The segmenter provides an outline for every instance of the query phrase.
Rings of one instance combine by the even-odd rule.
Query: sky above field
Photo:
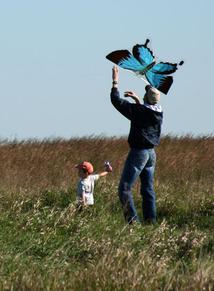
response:
[[[87,1],[57,0],[38,0],[34,1],[24,0],[0,0],[0,98],[1,102],[0,113],[0,139],[48,138],[61,137],[65,138],[98,135],[116,136],[129,134],[129,122],[112,107],[109,96],[111,85],[111,70],[113,65],[104,57],[113,50],[122,49],[131,49],[134,44],[143,44],[148,37],[151,41],[151,48],[159,61],[177,62],[183,59],[185,63],[174,75],[174,82],[167,96],[162,94],[161,102],[164,112],[163,134],[183,135],[187,134],[198,135],[213,135],[214,116],[213,112],[214,104],[214,91],[212,87],[214,80],[214,62],[213,58],[214,46],[213,19],[214,1],[210,0],[196,1],[190,0],[170,1],[172,0],[153,1],[135,0],[131,1],[119,0]],[[129,72],[121,69],[119,89],[122,97],[125,90],[132,90],[143,97],[145,84],[142,80]]]

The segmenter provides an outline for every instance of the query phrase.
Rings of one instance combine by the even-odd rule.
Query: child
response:
[[[93,172],[93,165],[89,162],[85,161],[75,166],[78,170],[78,174],[80,178],[77,188],[77,206],[88,205],[93,205],[94,203],[94,194],[93,196],[94,188],[94,184],[100,177],[104,177],[105,176],[110,172],[112,171],[112,168],[109,162],[105,162],[105,171],[98,174],[92,174]]]

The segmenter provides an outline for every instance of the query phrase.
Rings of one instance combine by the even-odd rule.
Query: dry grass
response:
[[[12,142],[2,141],[0,147],[0,289],[5,290],[214,290],[214,241],[213,237],[214,223],[214,137],[193,138],[188,136],[180,138],[167,136],[162,138],[161,144],[157,149],[157,164],[155,186],[157,194],[158,222],[156,226],[138,225],[130,229],[124,223],[117,195],[117,186],[128,148],[125,138],[112,138],[94,137],[66,140],[55,140]],[[77,174],[74,165],[82,160],[88,160],[93,163],[96,171],[102,170],[104,161],[111,160],[114,169],[113,173],[100,181],[96,187],[96,203],[94,207],[78,213],[75,208],[75,197]],[[139,213],[141,202],[138,194],[139,186],[138,183],[133,191]]]

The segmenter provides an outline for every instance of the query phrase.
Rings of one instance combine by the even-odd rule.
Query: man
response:
[[[135,207],[133,197],[131,190],[137,178],[140,177],[143,215],[145,221],[149,223],[156,223],[156,195],[153,189],[153,184],[156,156],[154,147],[158,145],[160,140],[161,128],[163,113],[160,105],[157,104],[160,99],[160,94],[158,90],[149,85],[146,86],[146,92],[144,98],[144,104],[140,104],[139,97],[134,93],[129,91],[125,92],[125,97],[130,97],[134,99],[136,103],[131,103],[121,98],[118,89],[119,72],[117,67],[114,65],[112,72],[112,78],[111,101],[114,107],[123,115],[131,121],[130,131],[129,133],[128,142],[130,146],[130,150],[126,160],[119,185],[119,196],[123,209],[125,220],[130,224],[139,220]]]

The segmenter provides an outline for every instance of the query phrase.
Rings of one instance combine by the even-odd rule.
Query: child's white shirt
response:
[[[81,178],[78,183],[77,188],[77,202],[83,201],[82,200],[82,195],[86,196],[85,197],[86,203],[86,205],[93,205],[94,203],[94,188],[95,180],[96,182],[99,178],[99,174],[92,174],[85,178],[83,179]]]

